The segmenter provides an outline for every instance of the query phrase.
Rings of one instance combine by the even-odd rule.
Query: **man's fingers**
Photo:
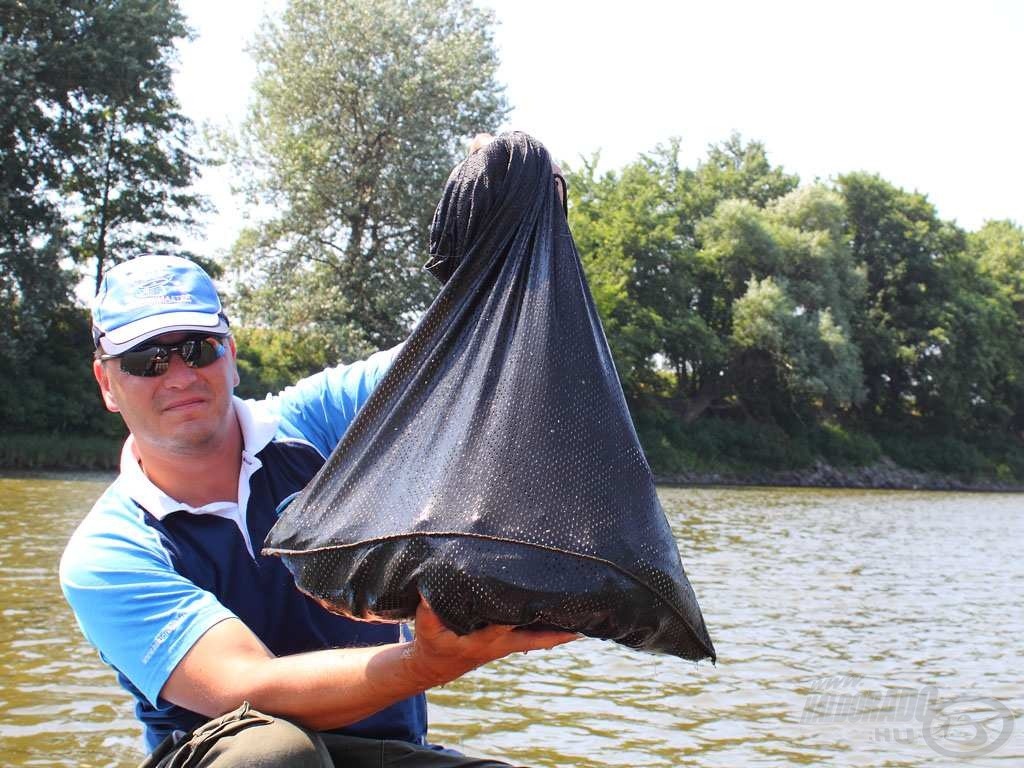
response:
[[[559,630],[544,630],[506,625],[488,625],[465,636],[465,640],[481,648],[488,647],[496,654],[505,655],[512,653],[533,650],[541,650],[555,647],[579,638],[577,634]]]
[[[495,624],[487,625],[460,637],[448,629],[421,594],[421,602],[417,609],[416,618],[417,636],[423,639],[432,638],[434,642],[440,642],[449,647],[449,652],[491,659],[517,652],[552,648],[579,638],[577,634],[565,631]]]
[[[527,628],[513,630],[508,637],[509,641],[516,645],[515,651],[538,650],[551,648],[579,639],[580,635],[570,632],[554,630],[532,630]]]
[[[478,133],[473,139],[470,144],[468,154],[472,154],[488,144],[495,138],[491,133]]]

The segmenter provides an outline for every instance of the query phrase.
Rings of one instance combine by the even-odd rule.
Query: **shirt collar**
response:
[[[280,419],[274,409],[259,409],[253,407],[254,401],[245,401],[233,396],[233,406],[241,429],[243,441],[242,466],[239,482],[240,493],[237,502],[221,501],[198,507],[194,507],[171,497],[151,482],[140,466],[134,450],[134,435],[129,435],[122,449],[120,464],[121,478],[130,496],[147,511],[160,521],[173,512],[183,510],[193,514],[217,514],[223,512],[225,505],[236,506],[240,501],[243,510],[248,500],[249,476],[263,465],[256,456],[273,438],[277,431]]]

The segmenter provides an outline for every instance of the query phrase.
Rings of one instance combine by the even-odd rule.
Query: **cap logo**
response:
[[[134,288],[133,293],[136,298],[142,299],[154,298],[166,292],[166,289],[172,285],[173,277],[169,274],[165,274],[152,277],[141,281]]]
[[[141,304],[191,304],[196,302],[189,292],[175,292],[175,274],[166,274],[148,277],[135,284],[131,290],[131,299],[125,303],[132,307]]]

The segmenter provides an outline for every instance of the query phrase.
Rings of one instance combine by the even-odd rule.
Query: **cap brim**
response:
[[[121,354],[155,336],[173,332],[190,331],[207,332],[213,334],[227,334],[229,327],[224,315],[196,312],[169,312],[144,318],[102,335],[99,340],[100,345],[106,354]]]

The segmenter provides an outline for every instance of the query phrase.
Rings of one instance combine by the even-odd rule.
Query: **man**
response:
[[[137,701],[136,713],[145,726],[151,766],[320,766],[365,764],[414,766],[501,765],[466,758],[427,746],[424,691],[510,653],[552,647],[575,638],[573,634],[492,626],[461,637],[446,630],[425,603],[417,609],[415,637],[399,626],[355,622],[330,614],[298,591],[280,560],[259,554],[279,504],[311,480],[396,356],[397,349],[377,353],[365,361],[323,371],[264,401],[242,401],[231,394],[238,381],[235,344],[213,283],[200,266],[178,257],[140,257],[108,270],[94,303],[95,374],[106,408],[122,416],[131,433],[122,450],[121,472],[72,536],[61,562],[61,586],[84,632]]]

